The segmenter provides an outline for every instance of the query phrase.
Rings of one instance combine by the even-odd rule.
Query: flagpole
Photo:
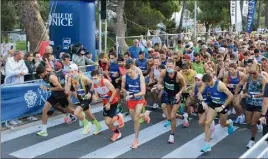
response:
[[[235,0],[235,29],[237,33],[237,2]]]

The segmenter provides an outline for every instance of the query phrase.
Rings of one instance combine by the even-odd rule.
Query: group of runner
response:
[[[258,36],[252,38],[246,33],[241,40],[220,37],[216,40],[211,40],[208,44],[209,48],[203,40],[197,41],[197,45],[187,41],[178,40],[178,44],[174,51],[166,49],[166,47],[160,48],[157,44],[155,49],[147,49],[147,51],[140,51],[137,58],[132,58],[130,52],[125,52],[123,56],[118,57],[116,53],[112,51],[106,58],[102,53],[99,57],[99,68],[91,72],[91,78],[80,72],[76,64],[70,64],[68,71],[65,75],[65,81],[63,86],[55,74],[47,71],[46,67],[41,65],[36,69],[36,73],[48,83],[51,87],[41,86],[43,90],[51,91],[52,93],[45,104],[42,114],[42,130],[36,134],[43,136],[48,136],[47,127],[48,112],[52,107],[64,113],[70,113],[80,120],[82,126],[84,135],[89,133],[93,123],[96,128],[94,134],[99,134],[101,130],[101,125],[90,111],[90,103],[94,100],[102,99],[103,103],[103,114],[105,123],[113,133],[111,140],[115,141],[121,138],[122,135],[120,131],[124,126],[124,119],[123,114],[117,111],[119,106],[125,101],[127,102],[128,110],[134,124],[135,137],[130,148],[136,149],[139,145],[139,131],[142,120],[149,124],[150,122],[150,111],[144,109],[147,105],[148,94],[151,94],[153,99],[153,109],[162,106],[163,116],[167,121],[163,126],[172,128],[168,139],[168,143],[174,143],[174,136],[177,118],[181,119],[185,128],[189,127],[189,117],[194,113],[198,113],[199,123],[205,133],[205,143],[201,151],[206,152],[211,151],[210,140],[214,137],[215,125],[214,119],[219,115],[219,124],[223,127],[227,127],[228,134],[232,134],[234,130],[233,122],[228,115],[234,113],[238,116],[234,123],[242,124],[245,122],[250,125],[252,130],[250,139],[247,148],[251,148],[254,144],[257,130],[261,131],[263,129],[262,124],[266,124],[268,103],[266,97],[268,97],[268,59],[266,58],[268,53],[268,44],[263,38]],[[71,96],[79,100],[79,105],[75,108],[72,103]]]

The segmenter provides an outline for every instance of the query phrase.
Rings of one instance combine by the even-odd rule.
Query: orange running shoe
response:
[[[121,138],[122,134],[121,136],[121,132],[117,133],[114,133],[111,139],[113,142]]]
[[[124,126],[124,119],[122,114],[120,112],[118,115],[118,121],[117,119],[118,125],[119,128],[123,128]]]
[[[144,119],[147,123],[148,124],[149,124],[151,119],[150,118],[149,113],[150,115],[150,111],[146,110],[145,114],[144,115]]]
[[[137,138],[136,137],[133,141],[132,145],[131,146],[132,149],[137,149],[139,145],[139,142]]]

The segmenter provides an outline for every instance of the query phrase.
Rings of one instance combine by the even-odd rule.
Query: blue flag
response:
[[[248,29],[248,30],[249,35],[252,31],[253,26],[254,22],[254,17],[256,10],[257,0],[250,0],[248,6],[248,25],[247,23]]]

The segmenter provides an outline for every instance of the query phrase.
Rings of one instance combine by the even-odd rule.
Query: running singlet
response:
[[[126,76],[126,90],[131,93],[136,94],[140,92],[141,91],[140,80],[140,74],[137,75],[139,76],[135,79],[132,79],[127,73]],[[145,98],[142,96],[138,96],[140,97],[131,98],[128,100],[141,100]]]
[[[209,101],[207,97],[208,92],[207,91],[207,87],[206,87],[203,92],[202,95],[203,99],[205,103],[209,104]],[[194,94],[197,98],[198,94],[198,90],[199,92],[198,88],[198,87],[199,86],[195,85],[194,90]]]
[[[85,85],[83,81],[83,76],[81,75],[80,74],[78,79],[72,78],[72,79],[71,83],[73,87],[77,93],[79,95],[84,96],[87,92],[88,94],[88,90]]]
[[[193,64],[193,68],[198,74],[202,74],[202,76],[205,72],[204,69],[204,65],[201,61],[200,64],[197,64],[195,61]]]
[[[136,61],[137,67],[139,67],[143,73],[147,71],[147,59],[142,59],[144,60],[137,59]]]
[[[177,83],[176,79],[177,77],[177,72],[175,71],[174,75],[171,79],[171,76],[170,78],[167,71],[163,81],[164,85],[164,89],[168,96],[176,96],[177,93],[181,90],[180,83]]]
[[[112,91],[110,90],[109,89],[109,88],[104,85],[104,81],[103,77],[100,81],[100,86],[99,86],[95,84],[94,83],[94,87],[95,93],[96,91],[99,95],[101,99],[102,98],[103,99],[103,103],[106,104],[108,103],[108,101],[112,95]],[[114,104],[118,102],[118,98],[119,100],[117,93],[114,97],[112,102],[110,103],[113,104]]]
[[[158,67],[157,69],[154,65],[153,68],[154,79],[158,80],[160,76],[160,68]]]
[[[221,92],[218,90],[219,80],[216,80],[214,86],[212,88],[209,86],[207,86],[207,88],[208,96],[206,97],[210,98],[212,103],[217,104],[224,104],[226,100],[227,96],[224,92]]]
[[[248,90],[247,88],[247,93],[250,95],[254,95],[261,94],[262,92],[262,78],[264,77],[260,76],[259,77],[257,80],[253,80],[250,76],[249,78],[247,84],[248,82],[247,86]],[[248,104],[254,106],[262,106],[263,100],[263,98],[246,98],[247,105]]]
[[[117,63],[111,63],[110,66],[110,76],[113,80],[114,79],[118,78],[120,73],[119,66]],[[116,77],[116,73],[118,73],[117,75]]]
[[[58,99],[66,97],[66,95],[64,91],[51,91],[51,96],[56,97],[54,98]],[[44,80],[45,82],[50,84],[51,87],[57,87],[52,84],[54,83],[49,82],[49,79],[52,74],[53,76],[53,73],[49,73],[45,79]]]
[[[230,87],[229,85],[228,89],[234,94],[234,91],[237,85],[239,84],[240,80],[239,72],[237,70],[237,77],[236,78],[232,78],[230,72],[228,72],[228,84],[229,84],[233,85]]]
[[[195,83],[194,78],[195,74],[196,76],[196,72],[194,70],[190,69],[189,71],[191,72],[187,75],[182,71],[180,71],[180,72],[184,78],[187,86],[185,87],[187,87],[185,91],[185,93],[189,93],[192,87],[190,86],[194,86],[194,81]]]

